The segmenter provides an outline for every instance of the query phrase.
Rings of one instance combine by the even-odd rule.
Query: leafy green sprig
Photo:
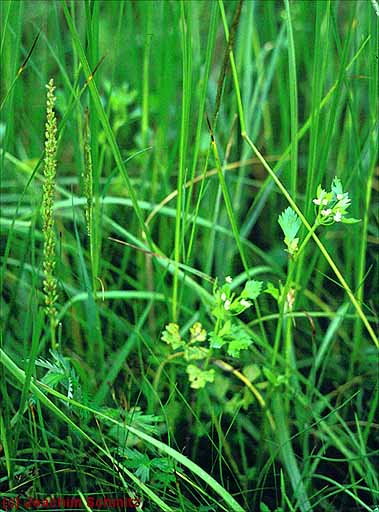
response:
[[[295,262],[304,249],[315,232],[321,226],[328,226],[340,222],[350,224],[358,222],[360,220],[348,217],[348,209],[351,203],[348,193],[343,190],[342,184],[339,178],[335,177],[332,182],[330,191],[327,191],[319,185],[317,189],[316,196],[313,200],[315,207],[315,220],[300,245],[299,238],[297,235],[301,226],[301,220],[295,211],[290,206],[279,215],[278,222],[284,234],[284,242],[287,248],[286,251],[290,254],[292,261],[289,266],[286,282],[282,288],[278,300],[280,311],[280,316],[275,337],[273,357],[273,365],[279,349],[279,341],[282,334],[282,328],[284,316],[287,310],[293,309],[296,299],[295,290],[291,288],[292,284],[292,277],[296,267]],[[286,328],[286,353],[289,359],[291,338],[291,323],[287,321]]]
[[[170,359],[181,356],[188,364],[186,370],[188,374],[191,387],[197,389],[202,388],[209,382],[213,382],[215,377],[215,369],[208,369],[207,365],[213,350],[225,349],[228,356],[238,358],[241,350],[247,349],[252,343],[250,335],[236,317],[253,306],[253,302],[262,291],[263,282],[251,280],[247,281],[242,292],[238,294],[231,289],[232,279],[229,275],[222,286],[218,286],[216,280],[213,292],[214,298],[214,303],[211,313],[215,320],[215,329],[207,333],[199,322],[195,323],[190,330],[190,337],[188,341],[182,338],[178,323],[169,323],[163,332],[161,339],[170,345],[173,350],[181,350],[171,355]],[[196,365],[191,362],[198,361]],[[203,365],[198,365],[201,360]],[[204,346],[206,342],[208,346]]]
[[[245,286],[242,292],[238,295],[232,291],[230,285],[232,281],[231,277],[227,277],[224,285],[218,288],[216,282],[214,291],[215,303],[212,313],[216,320],[215,329],[209,333],[210,341],[210,347],[213,349],[218,349],[226,345],[227,349],[227,354],[233,357],[239,357],[240,351],[249,347],[252,342],[251,338],[242,325],[236,322],[235,317],[252,307],[252,301],[258,297],[262,290],[263,282],[252,280],[246,282]]]

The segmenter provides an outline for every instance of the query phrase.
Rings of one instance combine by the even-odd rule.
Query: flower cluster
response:
[[[343,192],[341,181],[336,176],[332,182],[331,191],[328,192],[319,185],[317,191],[316,197],[313,201],[316,211],[316,213],[319,224],[326,225],[330,225],[336,222],[349,223],[359,222],[359,220],[346,217],[348,209],[351,203],[348,192]]]
[[[239,315],[245,310],[251,307],[252,303],[248,300],[249,296],[246,289],[238,296],[232,292],[230,286],[228,286],[232,283],[232,279],[229,275],[225,279],[225,284],[221,287],[215,291],[216,305],[217,312],[219,316],[223,317],[223,311],[227,311],[229,313],[233,315]]]

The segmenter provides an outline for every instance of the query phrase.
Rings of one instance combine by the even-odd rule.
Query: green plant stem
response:
[[[222,169],[218,151],[214,136],[211,131],[211,142],[215,160],[216,166],[218,172],[218,176],[224,199],[227,212],[232,229],[239,251],[242,263],[245,271],[249,276],[249,268],[244,251],[240,238],[239,230],[236,222],[230,197]]]
[[[232,73],[235,88],[237,107],[239,115],[239,119],[242,133],[246,132],[245,118],[243,112],[242,99],[239,85],[238,78],[237,70],[232,47],[229,47],[229,56]],[[219,6],[221,14],[225,35],[226,40],[229,45],[229,32],[223,1],[219,0]]]
[[[184,201],[184,192],[186,155],[187,151],[189,117],[191,94],[191,70],[192,66],[191,51],[188,42],[191,36],[190,16],[186,17],[186,6],[182,0],[181,5],[181,22],[182,44],[182,71],[183,83],[182,106],[182,112],[180,138],[179,163],[179,168],[177,188],[178,192],[176,209],[175,232],[174,259],[176,264],[173,279],[172,319],[176,321],[178,313],[178,287],[179,283],[178,276],[178,267],[182,253],[183,233],[183,218],[182,212]]]
[[[306,488],[304,484],[303,476],[300,471],[296,457],[293,449],[291,437],[288,426],[288,420],[285,409],[283,405],[282,399],[278,391],[275,391],[273,398],[273,412],[275,421],[277,426],[276,433],[282,460],[289,476],[294,493],[297,498],[300,509],[303,512],[311,512],[312,508],[308,497]]]
[[[50,317],[50,326],[51,344],[52,350],[55,351],[58,349],[56,338],[56,327],[57,323],[55,318]]]
[[[148,145],[149,116],[149,71],[151,40],[152,40],[151,25],[152,20],[151,11],[151,5],[147,4],[146,9],[146,15],[147,19],[146,28],[146,36],[144,53],[143,60],[143,76],[142,107],[141,126],[142,144],[142,148]]]
[[[279,301],[279,314],[275,338],[272,359],[272,366],[275,366],[278,352],[280,339],[284,317],[286,313],[286,301],[292,282],[292,278],[296,268],[296,261],[303,251],[311,238],[320,224],[317,218],[314,224],[308,232],[300,246],[293,261],[290,262],[289,269],[284,287],[283,288]],[[288,340],[289,332],[286,335],[286,353],[287,369],[289,369],[290,344]],[[288,320],[289,324],[290,320]]]
[[[166,359],[161,362],[157,370],[156,371],[153,382],[153,389],[157,392],[156,396],[158,397],[158,389],[160,378],[164,368],[168,363],[174,359],[181,357],[183,357],[185,353],[184,351],[180,351],[182,352],[177,352],[173,354],[170,354]]]
[[[298,129],[298,109],[296,64],[295,47],[289,0],[285,0],[286,19],[286,23],[288,38],[289,68],[290,92],[291,132],[291,161],[290,159],[291,170],[290,174],[291,178],[290,182],[291,184],[291,193],[294,199],[296,199],[297,187],[298,157],[298,139],[297,135]]]
[[[213,364],[225,371],[229,372],[236,376],[251,392],[254,396],[258,402],[262,409],[264,409],[267,414],[272,430],[275,430],[275,423],[271,415],[269,410],[267,408],[266,402],[261,394],[258,390],[249,380],[245,375],[239,371],[229,364],[222,360],[213,360]]]

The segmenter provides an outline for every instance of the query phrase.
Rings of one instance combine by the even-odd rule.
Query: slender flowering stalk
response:
[[[57,123],[54,110],[55,98],[54,92],[55,88],[53,79],[51,79],[47,86],[47,115],[45,129],[45,148],[44,175],[45,179],[43,189],[43,206],[42,210],[44,243],[43,252],[43,266],[44,274],[43,289],[45,297],[45,310],[50,320],[52,349],[56,349],[55,333],[57,312],[55,305],[58,297],[57,290],[57,283],[54,274],[56,262],[55,257],[56,237],[54,227],[53,205],[54,203],[54,192],[56,172],[57,132]]]
[[[86,113],[84,132],[84,151],[85,167],[83,175],[84,187],[84,193],[87,201],[85,210],[85,214],[87,226],[87,233],[89,237],[91,237],[92,229],[92,220],[93,214],[92,210],[93,198],[93,183],[92,160],[90,142],[88,111]]]

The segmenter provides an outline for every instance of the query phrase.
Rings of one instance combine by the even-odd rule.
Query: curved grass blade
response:
[[[37,381],[33,380],[30,384],[30,389],[39,399],[43,405],[50,409],[54,414],[76,431],[83,437],[92,444],[116,465],[121,468],[130,479],[139,486],[144,493],[165,511],[170,512],[172,509],[165,504],[160,498],[121,464],[115,460],[104,448],[99,445],[85,432],[57,407],[41,390],[42,388],[48,393],[66,402],[71,405],[87,411],[116,425],[121,429],[125,429],[150,445],[174,459],[204,481],[211,489],[223,499],[233,512],[245,512],[239,504],[231,495],[228,491],[221,486],[216,480],[200,467],[179,452],[164,443],[141,431],[116,420],[101,412],[68,398],[64,395],[49,387]],[[0,361],[19,382],[23,383],[25,379],[25,374],[4,351],[0,348]]]
[[[93,438],[82,429],[46,396],[41,390],[39,386],[35,384],[34,378],[29,385],[30,390],[39,400],[43,405],[47,408],[57,417],[69,426],[75,431],[84,439],[95,447],[100,452],[111,461],[112,465],[121,469],[128,477],[132,481],[155,503],[165,512],[171,512],[172,510],[165,502],[123,465],[111,456],[109,452],[93,440]],[[7,355],[1,348],[0,350],[0,361],[15,378],[22,384],[25,382],[26,377],[25,372],[18,367]],[[39,383],[39,385],[48,391],[53,391],[49,387]],[[66,397],[57,392],[52,393],[61,399]],[[76,401],[75,405],[84,407]],[[91,411],[97,414],[96,411]],[[106,417],[106,415],[101,416]]]

